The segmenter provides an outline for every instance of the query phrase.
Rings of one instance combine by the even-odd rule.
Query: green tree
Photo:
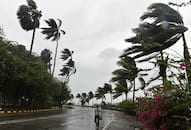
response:
[[[34,42],[35,35],[36,29],[37,28],[39,28],[40,22],[39,23],[40,18],[42,15],[41,16],[41,11],[37,10],[37,6],[35,2],[32,0],[27,0],[27,5],[21,5],[18,10],[17,12],[17,16],[19,20],[21,26],[24,30],[28,31],[33,30],[33,32],[31,44],[30,51],[30,55],[32,54],[32,50]]]
[[[45,64],[47,69],[49,72],[50,74],[51,72],[51,63],[52,57],[51,56],[52,52],[48,49],[45,49],[41,51],[40,57]]]
[[[52,72],[52,76],[54,76],[54,74],[56,62],[58,47],[59,42],[58,42],[60,39],[62,33],[64,36],[65,32],[65,31],[61,29],[62,21],[60,19],[56,19],[58,20],[58,25],[54,19],[48,19],[50,20],[45,20],[46,24],[47,22],[48,27],[41,28],[42,30],[42,34],[45,34],[46,36],[45,40],[46,38],[47,40],[51,39],[52,41],[56,41],[56,44],[55,53],[53,67]]]

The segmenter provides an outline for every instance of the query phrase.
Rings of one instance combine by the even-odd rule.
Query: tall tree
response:
[[[88,94],[88,97],[89,101],[93,99],[94,98],[94,94],[91,90]],[[92,104],[93,106],[93,101]]]
[[[133,46],[129,48],[127,48],[122,56],[124,56],[134,54],[134,59],[149,55],[156,52],[160,53],[162,62],[165,63],[163,56],[163,52],[162,51],[168,48],[173,45],[183,36],[182,34],[188,29],[183,25],[183,21],[181,16],[178,12],[167,5],[162,3],[155,3],[148,7],[148,11],[141,16],[141,20],[145,22],[140,24],[138,28],[133,29],[133,32],[137,35],[135,36],[125,40],[128,42],[132,42]],[[160,68],[163,68],[163,75],[161,71],[163,80],[163,84],[165,84],[166,78],[166,72],[165,68],[168,68],[163,64],[162,63]],[[152,17],[153,21],[150,20]]]
[[[103,89],[104,87],[105,92],[110,94],[111,98],[110,96],[111,100],[111,105],[112,103],[112,96],[113,90],[112,89],[112,85],[108,83],[105,83]]]
[[[105,92],[104,88],[100,87],[98,87],[95,93],[96,100],[97,99],[101,99],[102,101],[103,104],[103,100],[105,99],[106,90]]]
[[[64,82],[68,83],[71,75],[76,73],[75,60],[74,62],[72,56],[74,52],[69,50],[70,49],[65,48],[67,49],[65,49],[60,53],[62,53],[61,58],[62,60],[66,62],[63,66],[63,67],[60,71],[62,72],[58,75],[60,75],[64,77]]]
[[[115,99],[122,95],[123,95],[124,92],[126,99],[127,102],[127,96],[130,91],[131,91],[132,87],[132,85],[128,86],[127,82],[125,81],[127,80],[122,79],[124,80],[121,80],[116,83],[115,84],[116,87],[114,89],[114,93],[113,98]]]
[[[148,7],[148,12],[144,13],[141,17],[141,21],[151,18],[155,19],[154,20],[150,22],[144,22],[140,24],[138,28],[133,29],[133,32],[137,35],[131,38],[125,40],[128,42],[130,42],[135,45],[125,50],[124,54],[121,56],[132,54],[136,54],[133,58],[137,58],[151,54],[155,52],[159,52],[173,45],[180,39],[182,35],[180,35],[188,29],[183,25],[182,17],[178,12],[167,5],[162,3],[155,3]]]
[[[55,53],[53,67],[52,72],[52,76],[54,76],[55,66],[56,66],[56,62],[58,47],[59,42],[58,42],[60,39],[62,33],[64,36],[65,32],[65,31],[61,29],[62,21],[60,19],[56,19],[58,20],[58,25],[54,19],[48,19],[50,20],[45,20],[46,24],[47,22],[48,27],[40,28],[42,29],[42,33],[46,35],[46,38],[44,38],[48,40],[51,39],[52,41],[56,41],[56,44]]]
[[[184,61],[187,66],[189,66],[187,70],[186,71],[188,83],[191,84],[191,68],[190,55],[187,44],[186,39],[184,33],[182,33],[183,45],[184,48],[182,49],[184,50],[183,53],[185,61]],[[182,2],[181,4],[169,2],[169,5],[171,5],[179,7],[185,6],[189,4],[191,4],[191,1],[187,2]],[[188,88],[191,93],[191,85],[187,86],[190,88]]]
[[[35,35],[36,29],[37,28],[39,28],[40,22],[39,22],[41,15],[42,17],[41,11],[37,10],[37,7],[36,3],[32,0],[27,0],[27,5],[21,5],[18,10],[17,12],[17,16],[19,20],[21,26],[24,30],[28,31],[33,30],[32,40],[31,42],[30,51],[30,55],[32,54],[32,50],[34,42]]]
[[[133,89],[133,102],[135,98],[135,90],[136,92],[135,85],[135,80],[139,75],[139,77],[143,75],[147,75],[140,72],[145,71],[151,70],[149,69],[141,69],[137,68],[136,63],[134,59],[128,56],[123,56],[125,57],[121,57],[119,61],[117,63],[120,67],[120,68],[114,71],[113,72],[112,74],[114,75],[111,80],[111,81],[115,82],[119,82],[118,83],[123,85],[123,87],[129,87],[123,83],[125,80],[127,85],[127,83],[128,81],[132,83],[134,80],[133,86],[134,84]],[[141,89],[144,89],[144,87],[141,87]]]

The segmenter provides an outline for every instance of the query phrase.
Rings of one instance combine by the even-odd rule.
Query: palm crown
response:
[[[22,28],[27,31],[32,30],[35,28],[38,28],[40,23],[39,24],[39,20],[42,15],[41,16],[41,11],[39,11],[37,10],[37,6],[35,2],[32,0],[27,0],[27,5],[22,5],[20,6],[18,11],[17,14],[19,20]]]
[[[123,55],[122,56],[133,54],[137,53],[136,54],[133,58],[137,58],[148,55],[154,52],[158,52],[163,50],[171,46],[177,42],[181,37],[182,35],[187,29],[183,24],[183,22],[182,18],[178,12],[177,11],[162,3],[154,3],[148,8],[148,12],[141,16],[141,20],[143,21],[146,19],[151,18],[154,20],[151,22],[144,22],[140,24],[138,28],[133,29],[133,32],[137,35],[135,36],[125,40],[134,44],[132,47],[126,49]]]
[[[60,19],[56,19],[58,20],[58,25],[54,19],[48,19],[50,20],[45,20],[45,21],[49,27],[43,28],[42,29],[42,33],[46,35],[46,39],[48,40],[51,39],[52,41],[56,41],[60,39],[61,33],[64,35],[65,33],[65,31],[61,29],[60,28],[62,24],[62,21]]]

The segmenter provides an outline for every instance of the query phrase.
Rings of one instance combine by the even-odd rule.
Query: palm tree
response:
[[[185,37],[184,33],[182,33],[183,45],[184,49],[183,56],[184,54],[185,64],[189,66],[189,68],[190,69],[186,70],[187,77],[188,79],[188,83],[191,84],[191,70],[190,55],[188,49],[188,48]],[[191,1],[190,1],[186,3],[184,2],[180,3],[182,4],[178,4],[170,2],[169,1],[169,5],[171,5],[179,7],[185,6],[189,4],[191,4]],[[189,91],[191,91],[191,88],[189,88]]]
[[[161,54],[161,59],[162,63],[160,68],[163,68],[163,75],[161,71],[163,80],[163,84],[165,85],[165,81],[167,81],[166,76],[166,69],[165,62],[162,51],[168,48],[176,43],[183,35],[182,34],[188,29],[183,25],[183,21],[181,16],[178,12],[167,5],[162,3],[155,3],[148,7],[148,12],[144,13],[141,17],[141,20],[146,22],[141,23],[138,28],[133,29],[133,32],[137,35],[131,38],[125,40],[128,42],[132,42],[133,46],[129,48],[127,48],[122,56],[124,56],[134,54],[134,59],[149,55],[153,53],[157,52]],[[146,21],[147,19],[151,19],[151,18],[155,20],[147,22]],[[152,55],[150,59],[153,57]]]
[[[52,41],[56,41],[56,45],[55,52],[54,61],[52,75],[53,77],[54,75],[55,68],[57,55],[58,45],[59,43],[58,42],[61,36],[62,33],[64,36],[65,32],[65,31],[61,29],[62,21],[60,19],[56,19],[58,20],[58,25],[54,19],[48,19],[50,20],[45,20],[46,24],[47,22],[48,27],[44,28],[40,28],[42,29],[42,33],[46,35],[46,38],[44,38],[48,40],[51,39]]]
[[[175,10],[171,8],[167,5],[162,3],[155,3],[148,7],[148,12],[144,13],[141,17],[141,21],[152,18],[154,20],[150,22],[144,22],[140,24],[138,28],[133,29],[133,32],[137,35],[131,38],[125,40],[128,42],[130,42],[135,45],[125,50],[124,54],[122,56],[133,54],[137,54],[133,57],[135,59],[141,57],[151,54],[155,52],[159,52],[173,45],[180,39],[182,35],[187,29],[183,24],[182,18],[180,14]]]
[[[88,97],[89,101],[94,98],[94,95],[92,91],[91,90],[88,94]],[[93,101],[92,104],[93,106]]]
[[[105,92],[110,94],[111,96],[111,105],[112,103],[112,96],[113,90],[112,89],[112,85],[108,83],[105,83],[103,89],[104,87]]]
[[[80,93],[79,92],[76,96],[76,99],[77,97],[80,101],[81,97]]]
[[[65,49],[60,53],[62,53],[61,58],[63,61],[67,61],[63,66],[63,67],[60,71],[62,72],[58,75],[64,76],[64,82],[69,82],[69,79],[71,75],[76,73],[75,60],[74,62],[72,56],[74,52],[69,50],[70,49],[65,48],[67,49]]]
[[[126,82],[127,85],[127,81],[131,82],[131,84],[134,80],[133,86],[134,84],[133,89],[133,102],[135,98],[135,90],[136,92],[135,85],[135,80],[138,76],[140,77],[145,75],[147,74],[141,74],[142,71],[148,71],[151,69],[140,69],[136,67],[136,64],[134,59],[130,57],[126,56],[125,57],[121,57],[121,58],[117,63],[121,68],[114,71],[113,72],[114,77],[112,77],[111,81],[116,82],[120,83],[118,84],[123,84],[123,87],[127,87],[124,82]],[[144,89],[145,88],[142,85],[140,89]]]
[[[31,42],[30,51],[30,55],[32,54],[32,50],[34,42],[35,35],[36,29],[37,28],[39,28],[40,22],[39,22],[41,15],[42,17],[41,11],[37,10],[37,6],[35,2],[32,0],[27,0],[27,5],[21,5],[18,10],[17,12],[17,16],[19,20],[21,26],[24,30],[28,31],[33,30],[32,40]]]
[[[86,104],[85,103],[89,100],[87,100],[87,94],[86,93],[82,93],[81,96],[81,104],[82,106]]]
[[[52,58],[51,56],[52,52],[48,49],[44,49],[43,51],[42,49],[40,56],[41,60],[45,63],[46,67],[46,68],[49,72],[50,74],[51,72],[51,62],[50,62]]]
[[[105,88],[99,87],[98,87],[95,94],[96,99],[101,99],[103,104],[103,100],[105,99],[105,95],[106,93],[104,89]]]
[[[132,87],[132,85],[128,87],[127,82],[126,80],[121,80],[116,83],[115,84],[116,87],[114,89],[114,94],[113,98],[115,99],[122,95],[123,95],[124,92],[125,94],[126,100],[127,102],[127,96],[130,91],[131,91]]]

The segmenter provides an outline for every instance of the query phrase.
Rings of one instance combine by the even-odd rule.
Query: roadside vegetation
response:
[[[37,9],[37,4],[32,0],[26,0],[27,4],[19,7],[16,14],[19,22],[22,28],[27,31],[33,31],[30,50],[29,51],[20,43],[11,41],[5,38],[4,30],[0,26],[0,106],[1,110],[10,109],[35,109],[57,107],[61,107],[73,98],[73,96],[69,87],[68,84],[70,76],[76,72],[75,63],[72,58],[74,52],[68,49],[69,48],[64,48],[60,57],[63,61],[63,68],[60,68],[60,75],[64,80],[59,79],[54,76],[55,67],[57,58],[58,40],[60,39],[61,35],[66,33],[61,29],[60,29],[62,21],[58,19],[59,23],[57,24],[53,18],[45,21],[49,27],[42,27],[42,34],[46,34],[46,39],[52,38],[52,40],[57,42],[56,48],[54,54],[55,54],[54,58],[53,67],[52,66],[52,51],[46,48],[42,50],[40,55],[33,53],[33,46],[35,38],[35,33],[40,27],[40,19],[42,16],[42,12]]]
[[[94,95],[95,100],[101,100],[100,104],[105,108],[120,110],[127,112],[127,113],[136,115],[137,119],[143,123],[149,130],[171,130],[175,129],[184,130],[190,130],[191,120],[191,70],[190,53],[187,44],[185,34],[184,34],[188,29],[184,24],[182,17],[179,12],[170,7],[170,5],[181,7],[186,6],[191,4],[191,2],[183,3],[179,4],[171,3],[168,5],[161,3],[155,3],[149,6],[147,11],[140,17],[141,21],[138,27],[133,29],[135,36],[124,40],[133,46],[128,47],[119,58],[118,64],[120,68],[113,71],[111,81],[112,85],[109,90],[105,88],[105,84],[103,87],[98,87]],[[169,48],[178,42],[181,38],[183,42],[182,48],[183,52],[182,56],[181,54],[175,50],[172,51],[176,54],[169,53]],[[109,92],[112,96],[112,100],[125,95],[126,99],[119,103],[110,103],[105,100]],[[131,100],[127,97],[130,92],[134,94]],[[135,94],[139,92],[143,92],[143,97]],[[140,66],[139,64],[143,65],[143,62],[147,66]],[[152,71],[155,71],[155,76],[153,76]],[[155,84],[151,83],[155,82]]]

